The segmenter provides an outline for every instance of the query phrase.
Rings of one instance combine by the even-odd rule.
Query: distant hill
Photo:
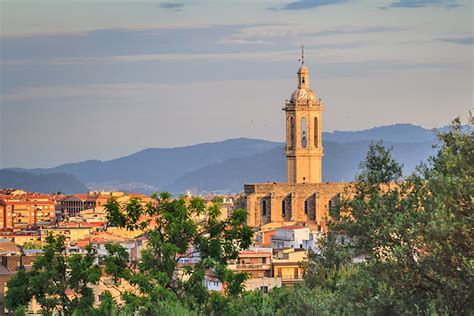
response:
[[[23,169],[15,168],[9,170],[30,172],[36,174],[43,174],[63,172],[72,174],[79,180],[92,189],[100,189],[102,185],[110,189],[118,186],[121,190],[140,191],[148,192],[161,189],[176,180],[184,174],[201,168],[205,166],[222,162],[228,159],[240,158],[264,152],[276,147],[279,143],[261,140],[238,138],[219,142],[207,143],[175,148],[152,148],[143,150],[128,156],[107,161],[92,160],[76,163],[66,164],[46,169]]]
[[[412,124],[396,124],[392,125],[384,126],[358,131],[336,131],[329,133],[323,133],[323,138],[325,141],[345,143],[349,142],[368,141],[372,141],[382,139],[386,142],[403,143],[410,143],[431,142],[436,139],[436,135],[435,130],[426,129]]]
[[[253,139],[240,138],[218,142],[173,148],[150,148],[125,157],[106,161],[93,160],[62,165],[47,169],[8,169],[15,171],[25,171],[36,174],[66,173],[71,174],[91,189],[138,191],[146,193],[165,190],[179,194],[188,189],[193,189],[201,192],[219,190],[234,192],[241,192],[244,183],[268,181],[286,181],[286,162],[282,143]],[[323,133],[324,142],[323,175],[324,181],[350,181],[354,179],[360,163],[364,158],[370,143],[382,139],[390,146],[393,146],[395,158],[404,164],[406,173],[411,172],[420,161],[425,160],[433,153],[432,144],[437,141],[434,131],[408,124],[397,124],[360,131]]]
[[[7,170],[0,170],[0,188],[17,188],[32,192],[49,193],[47,194],[55,193],[59,191],[66,194],[75,193],[85,193],[89,190],[71,174],[62,173],[40,174],[39,175],[26,172],[22,172]]]
[[[205,191],[210,192],[219,190],[233,192],[241,192],[244,183],[275,182],[286,181],[287,173],[286,159],[283,144],[267,152],[239,159],[232,159],[185,174],[179,179],[164,189],[171,192],[181,192],[188,189],[200,192]],[[353,181],[358,171],[360,162],[364,159],[371,141],[353,142],[346,143],[324,142],[324,148],[325,154],[323,158],[323,180],[332,182]],[[404,165],[404,170],[406,174],[413,171],[415,166],[435,152],[432,148],[432,141],[422,143],[385,143],[386,146],[393,147],[393,156]]]

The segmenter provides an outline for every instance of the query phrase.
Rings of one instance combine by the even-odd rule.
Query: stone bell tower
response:
[[[304,49],[302,45],[301,58],[301,65],[297,72],[298,78],[298,85],[296,90],[292,94],[290,99],[286,101],[283,109],[286,113],[286,150],[288,174],[288,183],[322,183],[322,159],[323,155],[322,140],[322,113],[324,109],[321,99],[318,99],[314,91],[310,89],[309,69],[304,65]]]

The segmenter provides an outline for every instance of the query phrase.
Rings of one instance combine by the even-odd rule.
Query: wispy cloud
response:
[[[200,87],[212,82],[222,84],[229,82],[249,82],[247,75],[239,79],[221,77],[203,81],[199,83],[168,80],[164,83],[131,82],[67,85],[62,84],[16,88],[1,95],[1,101],[7,106],[12,106],[19,101],[47,99],[86,99],[92,97],[97,98],[110,98],[123,101],[130,98],[147,97],[156,95],[158,89],[172,89],[172,87],[183,87],[183,90]],[[343,53],[337,58],[320,56],[318,66],[318,73],[324,73],[327,78],[357,77],[390,72],[409,71],[424,69],[469,69],[471,63],[461,62],[420,62],[393,58],[377,59],[359,58],[354,61],[346,60]],[[288,61],[295,60],[294,52],[285,52],[287,53],[272,54],[271,59],[275,60],[279,59]],[[259,54],[261,60],[268,61],[268,53]],[[262,78],[257,78],[255,82],[265,82]],[[309,55],[314,61],[315,53]]]
[[[276,51],[274,52],[259,52],[237,53],[217,53],[195,54],[146,54],[120,55],[97,57],[67,58],[33,59],[22,59],[2,61],[0,64],[7,66],[36,65],[62,66],[75,65],[93,65],[119,63],[144,62],[155,61],[181,61],[204,60],[285,60],[293,57],[294,52],[290,51],[283,52],[281,51]]]
[[[368,44],[358,39],[332,37],[315,41],[315,37],[350,34],[359,34],[383,32],[396,32],[404,28],[393,26],[370,26],[366,27],[354,26],[331,28],[317,31],[304,29],[291,29],[290,25],[268,24],[244,24],[238,25],[201,26],[192,28],[122,29],[97,30],[85,33],[57,34],[3,39],[2,57],[1,64],[11,66],[34,65],[50,65],[55,66],[89,64],[108,64],[120,62],[186,60],[201,60],[210,59],[229,60],[256,59],[285,51],[298,46],[301,41],[309,45],[314,44],[319,49],[329,49],[334,48],[345,49]]]
[[[174,11],[181,11],[184,6],[184,3],[168,2],[163,2],[165,3],[160,3],[160,8],[165,9],[171,10]]]
[[[459,6],[459,2],[455,0],[398,0],[389,4],[388,6],[382,7],[383,9],[392,8],[414,8],[431,7],[435,7],[454,8]]]
[[[249,48],[224,45],[218,41],[224,38],[229,38],[244,28],[262,26],[262,24],[244,24],[240,25],[199,25],[191,27],[161,28],[137,29],[133,28],[127,29],[100,29],[83,33],[38,34],[25,37],[10,37],[2,39],[2,60],[23,59],[79,58],[86,57],[95,57],[120,55],[161,54],[170,54],[183,52],[201,54],[219,52],[230,52],[249,51]]]
[[[347,0],[301,0],[297,1],[291,2],[282,6],[279,6],[270,8],[270,9],[275,10],[302,10],[314,8],[324,6],[336,4],[341,4],[349,1]]]
[[[277,25],[275,26],[253,27],[243,28],[236,33],[220,39],[217,43],[230,44],[275,44],[284,42],[289,43],[289,40],[294,39],[302,40],[306,43],[311,43],[314,37],[332,36],[336,35],[367,34],[372,33],[395,32],[407,30],[410,28],[399,26],[346,26],[326,29],[315,32],[313,30],[299,29],[293,30],[286,25],[284,26]],[[336,43],[343,45],[348,44],[348,42],[342,42]]]
[[[312,36],[328,36],[332,35],[351,34],[377,33],[386,32],[396,32],[408,29],[406,27],[396,26],[367,26],[359,27],[349,26],[347,27],[341,27],[329,29],[317,32],[311,33]]]
[[[168,54],[164,53],[160,54],[139,54],[84,57],[49,58],[35,59],[13,59],[0,61],[0,65],[7,66],[31,66],[35,65],[48,66],[96,65],[119,64],[141,62],[168,62],[191,61],[203,61],[207,60],[218,61],[287,61],[295,59],[296,50],[282,50],[276,49],[274,50],[239,52],[232,53],[224,52],[197,53],[188,54],[178,53]],[[336,42],[332,42],[324,43],[319,41],[315,42],[308,41],[305,47],[309,50],[313,49],[319,52],[326,51],[331,55],[332,50],[340,50],[355,49],[372,44],[366,41]],[[222,43],[231,44],[272,44],[267,42],[241,39],[222,40]],[[308,57],[311,54],[307,52]],[[337,59],[335,55],[333,59]]]
[[[474,37],[458,37],[454,38],[439,38],[435,40],[441,41],[448,42],[456,44],[465,45],[474,45]]]

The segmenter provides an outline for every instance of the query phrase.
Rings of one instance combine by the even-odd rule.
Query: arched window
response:
[[[262,202],[262,212],[263,216],[266,216],[267,212],[267,202],[268,201],[264,200]]]
[[[301,139],[301,144],[302,148],[306,148],[307,146],[307,132],[306,119],[307,118],[303,117],[301,119],[301,132],[302,130]]]
[[[305,79],[303,75],[302,77],[302,81],[301,81],[303,85],[305,83]]]
[[[308,214],[308,200],[305,200],[304,203],[304,210],[305,214]]]
[[[292,117],[290,117],[290,146],[292,149],[295,148],[295,133],[296,133],[295,129],[295,125],[294,118]]]
[[[318,134],[318,119],[316,116],[314,119],[314,145],[317,149],[319,145],[318,142],[319,141]]]
[[[286,201],[284,200],[282,200],[282,215],[284,216],[286,212]]]

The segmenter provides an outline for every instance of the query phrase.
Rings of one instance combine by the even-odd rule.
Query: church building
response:
[[[348,183],[337,183],[323,182],[322,173],[323,144],[322,139],[322,114],[324,110],[323,102],[310,87],[310,73],[304,62],[304,52],[302,49],[301,64],[297,72],[297,88],[291,95],[290,99],[285,101],[284,109],[286,117],[286,146],[285,151],[287,159],[287,183],[270,182],[244,185],[244,191],[240,198],[237,206],[244,208],[248,211],[248,225],[253,226],[261,226],[269,223],[294,224],[325,227],[324,223],[328,216],[328,211],[332,204],[336,202],[339,194],[343,192]]]

